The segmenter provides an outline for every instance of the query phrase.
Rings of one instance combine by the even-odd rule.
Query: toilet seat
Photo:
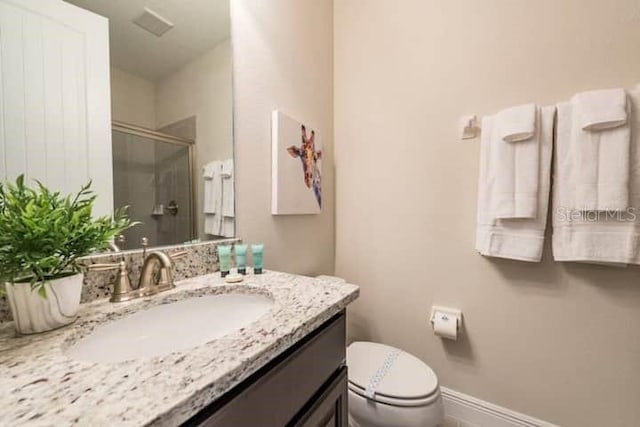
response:
[[[440,397],[438,381],[436,376],[429,366],[414,356],[401,350],[383,344],[371,342],[354,342],[347,348],[347,364],[349,368],[349,390],[354,393],[369,400],[389,405],[401,407],[412,407],[429,405]]]

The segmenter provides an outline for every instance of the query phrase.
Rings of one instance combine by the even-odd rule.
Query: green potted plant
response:
[[[51,191],[38,181],[36,189],[28,187],[22,174],[12,183],[0,184],[0,281],[4,286],[18,332],[25,334],[41,332],[61,327],[74,321],[79,307],[83,276],[78,259],[91,253],[105,248],[113,237],[132,225],[124,209],[116,211],[113,217],[92,218],[92,209],[97,196],[90,188],[91,182],[82,187],[77,194],[64,196],[57,192]]]

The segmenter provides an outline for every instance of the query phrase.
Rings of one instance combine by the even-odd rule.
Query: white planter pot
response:
[[[5,284],[8,299],[17,331],[21,334],[32,334],[52,330],[71,323],[75,321],[79,307],[84,274],[80,273],[75,275],[49,281],[45,286],[48,298],[41,298],[36,289],[32,291],[29,283],[9,283]]]

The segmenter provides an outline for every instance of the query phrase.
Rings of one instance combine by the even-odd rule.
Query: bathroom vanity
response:
[[[257,426],[346,426],[345,307],[358,296],[358,286],[283,273],[267,272],[263,275],[249,276],[240,284],[226,285],[217,273],[179,281],[176,288],[159,295],[116,304],[101,300],[83,305],[79,319],[71,326],[39,335],[16,336],[11,322],[0,326],[0,365],[3,371],[0,386],[0,425],[109,425],[132,426],[150,425]],[[92,360],[92,354],[79,355],[73,352],[74,348],[110,326],[161,306],[169,308],[171,304],[214,295],[259,295],[273,300],[271,309],[256,320],[215,339],[187,349],[182,348],[151,357],[141,357],[115,362]],[[169,334],[166,339],[171,347],[174,340]],[[202,328],[215,327],[202,323]]]
[[[347,381],[345,361],[345,313],[340,313],[310,334],[228,393],[221,399],[203,410],[185,424],[213,427],[258,425],[263,426],[283,426],[287,425],[315,427],[320,426],[348,426],[347,407]]]

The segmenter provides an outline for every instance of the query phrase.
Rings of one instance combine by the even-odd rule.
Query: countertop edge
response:
[[[332,307],[328,308],[303,324],[304,332],[299,329],[290,334],[281,337],[279,341],[267,348],[253,360],[251,367],[243,369],[243,374],[234,379],[220,394],[207,402],[195,406],[191,406],[198,397],[195,393],[191,397],[178,404],[168,411],[159,415],[144,426],[163,427],[172,427],[180,425],[213,403],[242,382],[297,343],[302,339],[314,331],[324,323],[343,310],[359,296],[359,287],[356,290],[346,296]],[[200,394],[205,393],[207,388],[213,385],[213,382],[199,392]],[[180,412],[185,406],[192,408],[187,412]],[[277,345],[280,343],[286,343],[283,345]]]

